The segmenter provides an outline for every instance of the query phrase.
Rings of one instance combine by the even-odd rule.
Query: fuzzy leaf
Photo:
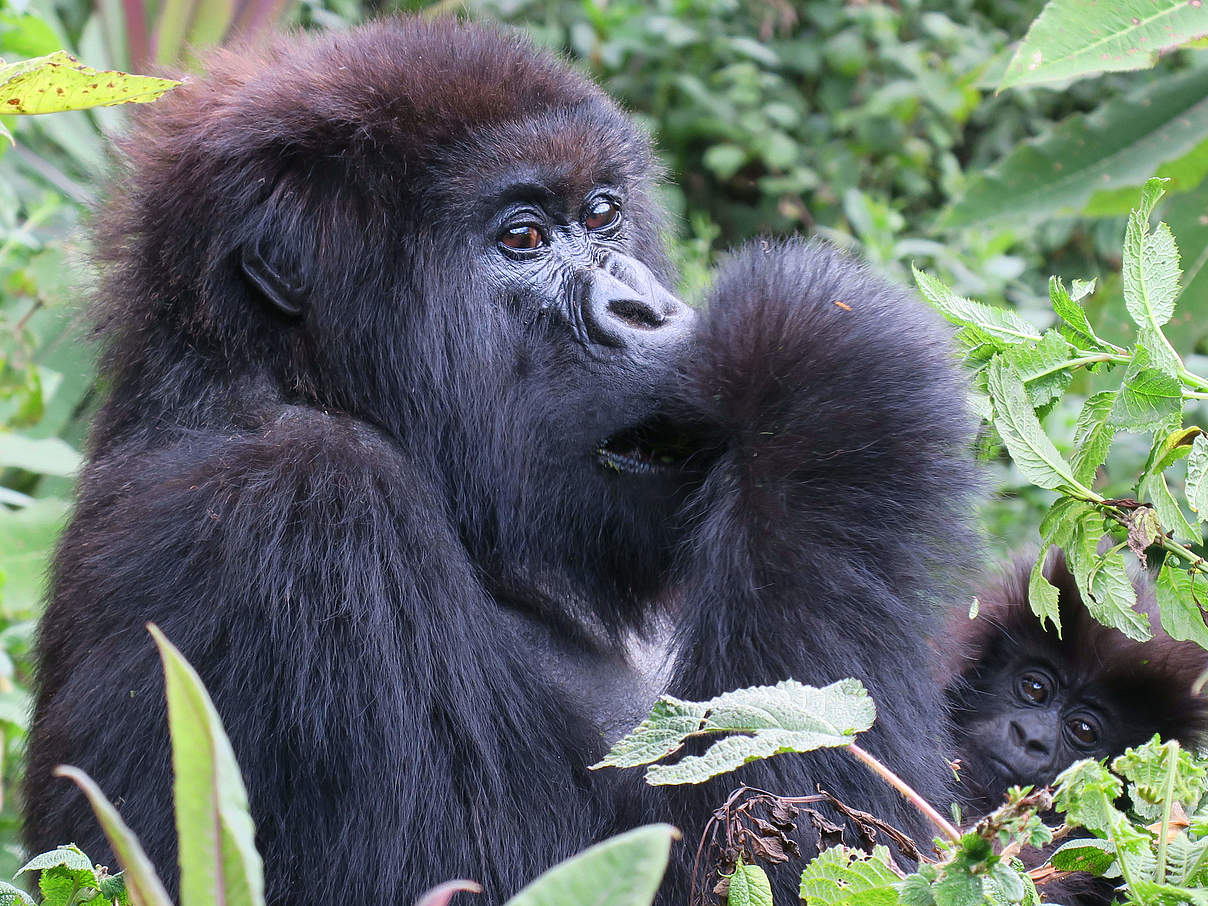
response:
[[[36,906],[35,901],[24,891],[6,882],[0,882],[0,906]]]
[[[1025,384],[1033,408],[1041,408],[1061,396],[1073,381],[1073,374],[1069,368],[1064,367],[1071,357],[1071,345],[1055,329],[1044,332],[1041,341],[1016,345],[1002,353],[1003,358],[1014,370]]]
[[[1105,461],[1117,429],[1109,423],[1109,417],[1119,391],[1103,391],[1093,395],[1086,400],[1076,422],[1073,442],[1074,446],[1071,461],[1075,478],[1088,487],[1093,483],[1097,470]]]
[[[995,358],[988,368],[987,387],[995,408],[994,425],[1016,464],[1027,479],[1038,486],[1053,490],[1079,488],[1072,469],[1045,433],[1036,416],[1018,374],[1000,359]]]
[[[607,766],[627,767],[652,762],[677,750],[690,736],[728,734],[713,744],[702,756],[688,756],[671,765],[651,765],[646,774],[648,784],[697,783],[750,761],[781,753],[798,752],[849,744],[856,733],[868,729],[875,718],[875,707],[861,683],[849,678],[818,689],[789,680],[777,684],[737,690],[700,703],[680,701],[669,696],[662,697],[643,724],[617,742],[596,768]]]
[[[1195,437],[1188,457],[1185,490],[1188,503],[1192,511],[1196,513],[1200,521],[1208,522],[1208,436],[1202,433]]]
[[[1108,423],[1117,428],[1135,431],[1151,430],[1164,424],[1182,412],[1182,388],[1178,380],[1166,372],[1155,368],[1143,368],[1136,372],[1127,375],[1109,414]]]
[[[726,906],[774,906],[769,879],[763,869],[755,865],[746,865],[740,857],[730,880]]]
[[[960,326],[977,328],[987,338],[1001,344],[1003,348],[1026,342],[1035,342],[1041,340],[1041,332],[1010,309],[994,307],[958,296],[939,280],[916,268],[912,268],[916,283],[924,298],[949,321]]]
[[[1134,610],[1137,602],[1135,589],[1128,576],[1123,554],[1119,551],[1103,555],[1096,553],[1103,526],[1101,519],[1089,519],[1082,522],[1076,535],[1066,547],[1067,558],[1082,593],[1085,605],[1094,619],[1104,625],[1116,628],[1133,640],[1144,641],[1153,636],[1147,616]]]
[[[1203,575],[1191,575],[1185,570],[1174,566],[1168,558],[1163,564],[1156,579],[1155,588],[1162,628],[1173,639],[1181,641],[1192,641],[1208,650],[1208,631],[1201,603],[1208,591],[1208,582]]]
[[[1048,863],[1060,871],[1085,871],[1097,876],[1106,876],[1114,864],[1118,867],[1114,847],[1108,840],[1093,838],[1084,838],[1070,841],[1062,845],[1052,853]]]
[[[897,899],[895,887],[900,880],[888,866],[889,854],[885,847],[878,846],[869,854],[843,846],[836,846],[824,850],[805,867],[800,880],[800,898],[812,906],[874,906],[880,904],[895,906]]]
[[[1066,288],[1059,277],[1051,276],[1049,284],[1050,300],[1054,310],[1064,323],[1060,331],[1070,342],[1085,348],[1102,351],[1110,348],[1097,337],[1081,305]],[[1074,281],[1081,298],[1093,290],[1094,281]]]
[[[1059,591],[1043,576],[1043,566],[1048,554],[1049,546],[1045,545],[1042,549],[1030,572],[1028,590],[1029,605],[1043,626],[1046,620],[1051,622],[1059,638],[1062,631],[1059,604]]]

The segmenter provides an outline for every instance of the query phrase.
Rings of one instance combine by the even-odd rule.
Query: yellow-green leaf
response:
[[[133,75],[115,71],[97,70],[83,64],[65,52],[60,51],[49,55],[0,67],[0,113],[30,115],[152,101],[180,83],[174,80]]]

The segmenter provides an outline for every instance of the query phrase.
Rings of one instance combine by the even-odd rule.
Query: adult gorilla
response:
[[[708,314],[700,319],[668,293],[648,144],[598,88],[521,40],[451,23],[393,22],[211,59],[209,77],[185,85],[143,114],[126,147],[126,175],[98,220],[107,401],[97,420],[75,514],[60,546],[39,643],[40,666],[29,770],[27,843],[36,851],[73,839],[97,858],[107,850],[80,794],[49,772],[60,761],[82,766],[117,803],[162,871],[171,871],[174,849],[161,671],[144,625],[155,620],[198,669],[216,701],[244,770],[268,874],[269,902],[407,902],[431,883],[461,875],[480,879],[495,904],[545,868],[607,834],[655,818],[676,821],[692,839],[735,778],[692,790],[645,789],[636,773],[585,770],[662,690],[690,698],[791,676],[813,684],[859,675],[881,706],[865,744],[939,804],[946,800],[941,700],[926,653],[941,576],[968,546],[966,428],[942,330],[910,297],[825,247],[797,243],[749,248],[723,268]],[[810,792],[818,781],[851,803],[928,834],[898,797],[839,753],[750,766],[741,779],[783,792]],[[665,902],[685,903],[693,844],[678,847]]]

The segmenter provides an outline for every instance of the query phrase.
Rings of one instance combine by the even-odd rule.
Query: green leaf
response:
[[[661,824],[642,827],[600,843],[549,870],[511,899],[504,906],[566,906],[570,904],[606,904],[610,906],[650,906],[666,869],[672,839],[679,836],[678,831],[669,825]]]
[[[1060,619],[1059,590],[1043,576],[1043,567],[1050,548],[1047,544],[1042,548],[1029,576],[1028,595],[1029,606],[1044,626],[1046,619],[1051,622],[1059,638],[1061,637],[1062,628]]]
[[[1188,458],[1185,490],[1188,503],[1192,511],[1196,513],[1200,521],[1208,522],[1208,436],[1202,433],[1195,437]]]
[[[1071,358],[1072,347],[1056,330],[1045,331],[1040,342],[1019,344],[1006,350],[1001,355],[1025,384],[1033,408],[1040,408],[1062,396],[1073,380],[1072,371],[1065,365]]]
[[[1169,227],[1161,222],[1151,234],[1147,228],[1147,222],[1138,210],[1131,213],[1126,231],[1122,269],[1123,289],[1126,308],[1138,327],[1157,330],[1171,319],[1178,294],[1181,274],[1178,250]]]
[[[83,772],[76,768],[68,766],[60,766],[55,769],[56,776],[66,777],[76,783],[90,803],[111,847],[125,870],[123,875],[132,906],[173,906],[154,869],[134,834],[124,822],[96,784]]]
[[[92,872],[94,867],[89,857],[73,844],[60,846],[53,850],[38,855],[29,860],[16,872],[15,877],[27,872],[43,871],[53,867],[59,866],[78,871]]]
[[[37,906],[34,900],[24,891],[9,883],[0,881],[0,906]]]
[[[871,854],[843,846],[836,846],[824,850],[805,867],[800,880],[800,898],[812,906],[896,906],[898,899],[896,888],[901,879],[889,868],[889,853],[884,846],[876,846]]]
[[[1074,446],[1071,462],[1075,478],[1088,487],[1092,485],[1098,468],[1105,462],[1117,429],[1109,423],[1109,417],[1119,391],[1103,391],[1093,395],[1086,400],[1076,422],[1073,442]]]
[[[38,114],[152,101],[180,83],[174,80],[139,76],[113,71],[97,70],[82,64],[67,53],[60,51],[49,55],[0,67],[0,110],[8,114]]]
[[[1048,863],[1060,871],[1085,871],[1097,876],[1118,876],[1118,865],[1113,844],[1107,840],[1095,838],[1081,838],[1065,843],[1052,853]],[[1114,865],[1116,868],[1116,875],[1108,875]]]
[[[758,866],[745,864],[740,857],[730,880],[726,906],[774,906],[769,879],[763,869]]]
[[[1136,591],[1129,578],[1123,554],[1119,551],[1098,555],[1097,550],[1103,527],[1102,518],[1083,520],[1076,536],[1066,547],[1067,560],[1076,579],[1088,611],[1096,621],[1119,630],[1131,639],[1144,642],[1153,636],[1147,615],[1136,611]]]
[[[1049,282],[1050,300],[1055,312],[1064,322],[1060,332],[1072,343],[1092,350],[1105,351],[1111,347],[1098,338],[1090,324],[1083,308],[1065,287],[1060,278],[1052,275]],[[1081,298],[1093,290],[1094,281],[1075,281]]]
[[[1208,134],[1208,68],[1201,67],[1149,83],[1134,91],[1108,101],[1090,114],[1071,116],[1042,137],[1022,144],[991,169],[971,180],[963,197],[940,218],[939,227],[958,228],[1007,220],[1028,221],[1079,212],[1096,191],[1139,184],[1159,170],[1163,162],[1180,157],[1200,144]]]
[[[0,431],[0,468],[10,467],[22,469],[39,475],[73,476],[79,469],[82,463],[81,455],[64,441],[58,438],[32,439],[16,433]]]
[[[988,340],[996,341],[1004,348],[1026,342],[1035,342],[1041,340],[1041,332],[1010,309],[993,307],[957,295],[938,279],[912,267],[912,271],[917,285],[924,298],[949,321],[960,326],[977,328]]]
[[[1173,639],[1181,641],[1192,641],[1208,650],[1208,628],[1205,624],[1204,613],[1199,601],[1208,589],[1202,576],[1193,576],[1185,570],[1173,565],[1169,557],[1162,565],[1155,583],[1156,596],[1163,630]]]
[[[180,653],[152,623],[147,627],[158,646],[163,663],[175,778],[174,790],[181,876],[180,893],[182,906],[260,906],[264,903],[262,864],[254,844],[254,828],[249,812],[246,792],[233,752],[218,715],[199,677]]]
[[[1172,802],[1197,803],[1205,791],[1205,780],[1208,776],[1208,767],[1173,740],[1164,742],[1156,734],[1142,745],[1127,748],[1123,754],[1113,759],[1110,769],[1130,782],[1130,795],[1133,800],[1162,806],[1163,812]]]
[[[607,766],[626,767],[648,763],[676,751],[688,738],[699,735],[742,734],[722,737],[702,755],[686,757],[671,765],[651,765],[645,779],[652,785],[702,782],[710,777],[733,770],[747,762],[782,753],[806,751],[850,744],[855,734],[871,727],[876,710],[863,685],[849,678],[818,689],[788,679],[778,684],[737,690],[703,702],[687,702],[663,695],[643,724],[617,742],[593,770]]]
[[[1016,464],[1025,478],[1040,487],[1055,490],[1069,489],[1084,490],[1074,476],[1072,468],[1064,459],[1044,431],[1032,408],[1022,381],[1010,366],[997,357],[988,367],[987,387],[995,409],[994,425]]]
[[[1105,4],[1076,0],[1050,0],[1032,23],[1025,38],[1008,65],[999,89],[1080,77],[1095,73],[1134,70],[1152,66],[1161,52],[1208,33],[1208,8],[1181,0],[1116,0]]]
[[[1178,379],[1166,372],[1155,368],[1142,368],[1134,373],[1127,374],[1117,397],[1108,416],[1108,424],[1117,428],[1136,431],[1151,430],[1165,424],[1182,412],[1182,387]]]

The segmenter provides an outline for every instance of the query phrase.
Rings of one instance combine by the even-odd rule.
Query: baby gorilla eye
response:
[[[1099,742],[1099,733],[1093,724],[1082,718],[1073,718],[1067,721],[1066,726],[1069,733],[1079,746],[1086,748],[1092,747]]]
[[[589,231],[596,231],[604,229],[615,224],[620,217],[620,210],[617,204],[608,198],[600,198],[593,203],[584,220],[584,224]]]
[[[545,237],[537,227],[532,225],[518,225],[505,228],[498,241],[502,245],[510,249],[520,251],[530,251],[538,248],[545,244]]]
[[[1039,705],[1046,703],[1050,695],[1050,689],[1048,681],[1040,675],[1032,673],[1026,673],[1021,676],[1018,682],[1018,692],[1025,701]]]

